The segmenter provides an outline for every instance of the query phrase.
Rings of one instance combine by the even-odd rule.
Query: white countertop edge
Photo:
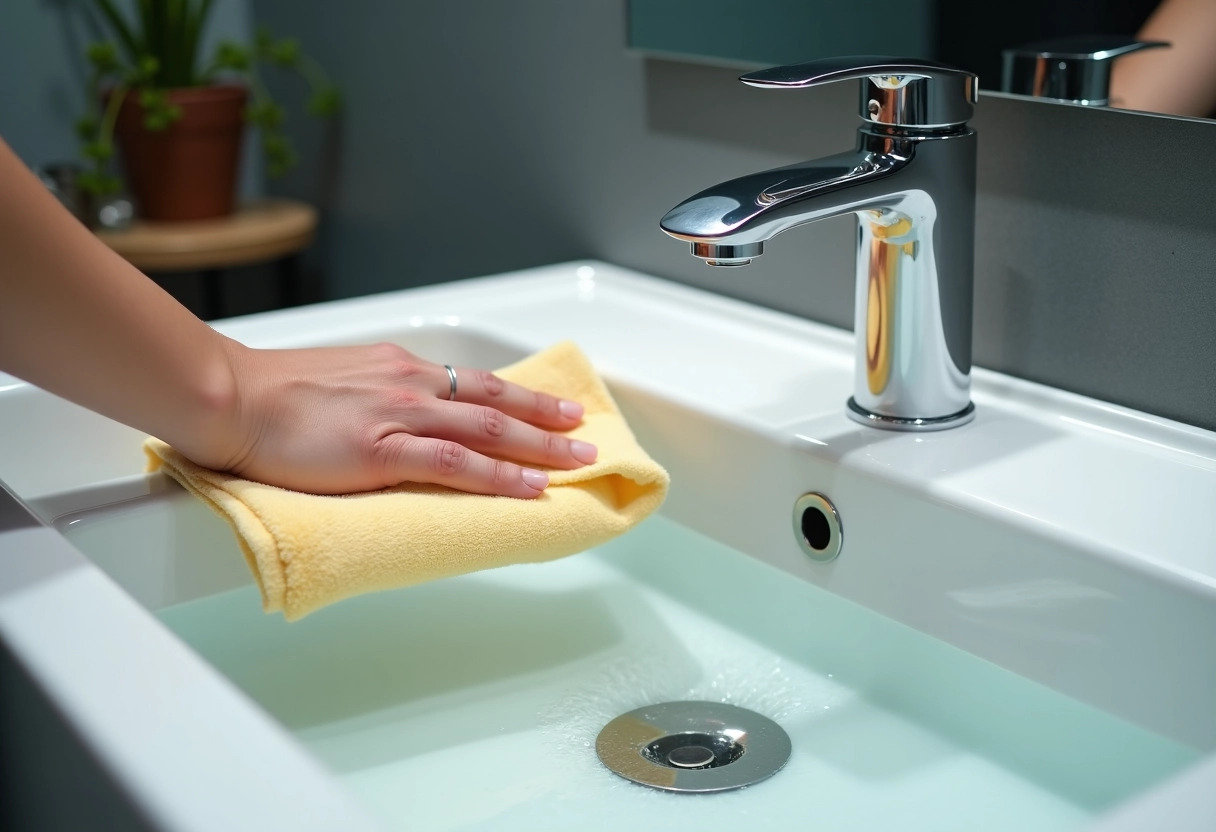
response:
[[[159,829],[187,832],[213,832],[217,829],[259,832],[289,825],[293,830],[384,830],[300,744],[229,682],[199,658],[49,526],[35,525],[0,532],[0,558],[7,562],[0,571],[0,639],[137,809]],[[0,500],[12,498],[0,489]]]

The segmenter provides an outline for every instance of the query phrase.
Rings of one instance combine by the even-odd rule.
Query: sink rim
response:
[[[256,347],[286,347],[365,340],[407,327],[413,331],[451,329],[531,353],[569,335],[569,327],[551,321],[555,311],[644,301],[693,323],[711,321],[722,327],[722,341],[737,332],[766,347],[852,371],[851,332],[593,260],[582,260],[435,285],[262,313],[216,322],[216,329]],[[971,510],[999,514],[1005,521],[1020,515],[1070,546],[1081,547],[1216,599],[1216,517],[1198,528],[1213,541],[1212,551],[1199,569],[1172,556],[1183,548],[1155,538],[1157,532],[1183,540],[1195,530],[1177,522],[1145,532],[1131,543],[1108,535],[1094,522],[1079,530],[1068,516],[1083,495],[1058,495],[1070,501],[1051,513],[1043,504],[1028,505],[1025,496],[993,491],[995,476],[971,477],[959,482],[938,476],[926,485],[922,471],[914,478],[900,477],[901,454],[919,441],[948,441],[974,428],[969,425],[932,436],[864,430],[844,422],[845,396],[825,413],[822,403],[806,407],[818,417],[811,426],[821,433],[800,438],[823,447],[832,436],[848,435],[856,447],[838,463],[928,490],[946,500],[966,502]],[[1054,430],[1069,446],[1095,445],[1121,449],[1128,457],[1165,470],[1182,466],[1216,474],[1216,432],[977,367],[972,370],[978,421],[998,415]],[[614,360],[611,343],[582,344],[608,383],[671,399],[723,419],[780,436],[790,432],[790,425],[768,414],[731,410],[702,378],[686,384],[676,372],[659,373],[633,358],[630,363]],[[1135,472],[1115,468],[1094,486],[1104,492],[1092,502],[1106,506],[1124,498],[1166,513],[1172,505],[1187,505],[1191,495],[1154,496]],[[32,387],[0,372],[0,413],[10,394],[28,392]],[[16,490],[27,501],[44,495]]]

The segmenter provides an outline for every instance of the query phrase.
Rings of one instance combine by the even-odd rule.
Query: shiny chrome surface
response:
[[[809,492],[799,497],[795,503],[792,517],[795,537],[802,551],[813,560],[820,562],[830,562],[838,556],[842,548],[843,540],[843,530],[839,514],[834,504],[824,495],[817,492]]]
[[[795,65],[774,67],[749,73],[740,77],[741,81],[752,86],[775,88],[804,88],[842,80],[861,79],[861,118],[881,125],[924,128],[962,125],[972,117],[977,94],[977,77],[972,73],[928,60],[863,55],[824,59]]]
[[[1116,58],[1145,49],[1171,46],[1168,42],[1152,41],[1138,41],[1125,35],[1082,35],[1036,42],[1002,51],[1002,91],[1022,95],[1092,106],[1107,106],[1109,102],[1109,85],[1111,66]]]
[[[719,792],[751,785],[775,774],[788,762],[792,747],[789,735],[776,722],[753,711],[725,703],[704,701],[672,701],[642,707],[616,717],[601,730],[596,739],[596,752],[602,762],[615,773],[633,782],[666,791],[685,792]]]
[[[746,83],[777,88],[797,88],[862,77],[862,125],[853,151],[732,179],[702,191],[674,207],[659,222],[663,232],[692,244],[692,252],[712,265],[743,265],[761,251],[757,247],[785,230],[821,219],[854,212],[860,222],[856,255],[855,382],[847,413],[862,424],[894,430],[937,430],[962,424],[973,418],[970,389],[976,149],[976,133],[965,124],[974,104],[975,76],[933,62],[860,56],[779,67],[742,76]]]
[[[701,243],[693,242],[691,248],[693,256],[699,257],[706,260],[707,264],[714,266],[741,266],[751,264],[752,258],[760,256],[763,252],[763,242],[758,242],[739,245],[721,245],[713,243]]]

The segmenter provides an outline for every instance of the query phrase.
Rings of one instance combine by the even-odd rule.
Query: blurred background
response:
[[[271,194],[305,202],[318,210],[316,238],[303,254],[301,303],[362,295],[582,258],[603,260],[845,328],[852,327],[853,249],[851,217],[816,223],[777,240],[748,270],[711,270],[658,230],[658,220],[671,206],[719,180],[850,148],[859,122],[854,84],[775,94],[741,85],[733,62],[643,50],[630,43],[628,0],[438,0],[391,3],[362,0],[215,0],[208,40],[249,39],[258,25],[297,39],[342,90],[343,106],[335,120],[319,121],[304,114],[298,78],[268,71],[265,82],[290,106],[286,124],[301,161],[282,178],[269,177],[251,134],[239,174],[242,199]],[[1213,121],[1033,101],[997,93],[997,79],[982,79],[974,126],[980,133],[974,352],[976,365],[1216,429],[1216,226],[1205,206],[1216,187],[1216,168],[1207,163],[1216,134]],[[73,125],[85,101],[92,21],[78,0],[13,0],[0,4],[0,133],[31,168],[80,157]],[[225,281],[228,315],[261,311],[281,304],[263,265],[234,269]],[[953,43],[980,24],[959,5],[945,38]],[[187,305],[198,304],[197,286],[165,278]]]

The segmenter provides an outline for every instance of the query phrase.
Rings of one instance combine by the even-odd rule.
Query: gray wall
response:
[[[848,328],[852,326],[852,218],[825,221],[785,235],[747,270],[713,270],[657,230],[657,220],[669,207],[716,180],[852,147],[857,112],[853,84],[789,93],[746,88],[729,69],[644,59],[626,50],[625,0],[477,0],[400,4],[353,0],[342,5],[254,0],[260,21],[299,36],[343,84],[349,102],[339,140],[309,145],[308,153],[325,164],[304,168],[283,187],[323,201],[327,235],[319,252],[332,296],[355,295],[589,256]],[[974,124],[980,133],[975,364],[1206,427],[1216,426],[1216,221],[1207,206],[1216,190],[1216,124],[1028,102],[988,95],[981,98]],[[304,123],[304,134],[315,142],[319,131]]]

